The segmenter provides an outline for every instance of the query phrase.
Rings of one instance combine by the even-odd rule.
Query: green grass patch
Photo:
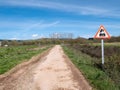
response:
[[[50,47],[47,47],[39,49],[33,49],[38,47],[36,46],[32,46],[29,45],[25,46],[20,46],[8,47],[4,47],[0,48],[0,74],[3,74],[8,71],[15,66],[20,63],[24,61],[25,61],[29,60],[32,56],[36,55],[48,49]]]
[[[71,60],[78,68],[83,74],[90,83],[93,88],[93,89],[98,90],[119,90],[119,89],[114,83],[103,71],[99,69],[94,66],[94,62],[93,62],[95,58],[93,58],[88,55],[84,54],[79,51],[75,50],[71,48],[66,47],[64,46],[63,48],[65,52]]]
[[[116,46],[120,47],[120,42],[108,43],[104,42],[104,45],[105,47]],[[91,43],[92,46],[101,46],[101,43]],[[100,40],[100,42],[101,42],[101,41]]]

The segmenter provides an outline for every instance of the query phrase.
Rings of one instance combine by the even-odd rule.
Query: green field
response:
[[[25,46],[16,46],[12,47],[14,46],[8,47],[4,47],[0,48],[0,74],[2,74],[6,72],[18,64],[25,61],[30,59],[31,57],[44,51],[48,49],[50,47],[39,48],[41,47],[38,48],[38,46],[32,46],[29,45]],[[35,49],[36,47],[37,49]]]
[[[90,56],[86,54],[81,53],[79,50],[76,50],[72,48],[68,47],[64,46],[66,47],[63,47],[65,52],[76,66],[80,69],[80,72],[81,70],[83,74],[93,87],[93,90],[119,90],[120,88],[118,88],[117,84],[116,86],[114,82],[105,72],[98,68],[94,65],[94,61],[98,59],[97,58],[93,58]]]
[[[120,42],[108,43],[104,42],[104,45],[107,46],[119,46],[120,48]],[[89,45],[97,46],[101,46],[101,43],[92,43]]]

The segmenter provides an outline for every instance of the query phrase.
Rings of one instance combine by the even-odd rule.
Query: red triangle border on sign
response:
[[[111,37],[107,31],[104,27],[105,26],[101,25],[94,37],[96,39],[110,39]],[[105,36],[101,37],[97,37],[97,36],[100,31],[102,27],[105,31],[108,37],[103,37]]]

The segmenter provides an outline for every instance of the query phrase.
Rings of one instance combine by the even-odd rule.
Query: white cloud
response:
[[[120,24],[107,24],[106,27],[112,28],[113,30],[113,28],[116,29],[120,29]]]
[[[93,37],[93,34],[90,35],[90,34],[86,35],[83,35],[80,37],[87,38],[87,39]]]
[[[90,5],[92,6],[80,5],[72,4],[66,3],[68,4],[59,2],[45,1],[33,0],[29,0],[29,3],[28,0],[15,0],[17,1],[13,0],[7,1],[3,0],[5,1],[0,1],[1,3],[1,5],[17,6],[28,7],[32,7],[39,8],[43,7],[41,8],[47,8],[61,10],[67,12],[78,13],[76,14],[91,15],[106,16],[114,16],[119,17],[120,13],[119,12],[114,10],[115,9],[100,7],[96,6],[92,4]]]
[[[33,34],[32,37],[34,38],[36,38],[40,35],[36,34]]]
[[[22,33],[30,32],[28,31],[35,30],[44,30],[42,29],[53,27],[60,23],[59,21],[56,21],[52,22],[48,22],[50,23],[46,22],[37,22],[33,24],[31,24],[28,26],[24,27],[22,31],[24,32]]]
[[[53,27],[60,23],[60,21],[49,22],[43,21],[45,22],[41,21],[27,21],[21,22],[23,21],[18,22],[14,21],[0,21],[0,25],[1,29],[3,27],[15,28],[15,26],[17,30],[26,31],[28,31],[32,29],[35,29],[40,28],[38,29],[44,28]]]
[[[17,38],[11,38],[11,40],[17,40]]]
[[[51,27],[55,26],[61,22],[59,21],[54,21],[56,22],[46,23],[40,24],[39,27],[44,28]]]
[[[46,37],[43,35],[38,35],[39,32],[43,32],[43,30],[47,30],[47,28],[53,27],[57,26],[60,22],[61,21],[55,21],[51,22],[45,21],[41,20],[43,21],[36,21],[32,20],[34,21],[27,21],[21,22],[23,21],[17,22],[19,21],[15,22],[17,21],[0,21],[0,31],[1,29],[0,37],[6,37],[13,40],[18,39],[27,39],[34,38],[34,39]],[[2,28],[3,28],[7,31],[2,30]],[[9,28],[9,30],[7,30],[5,29]],[[32,36],[31,33],[34,33]],[[10,37],[7,37],[8,36]],[[12,37],[14,38],[11,38]]]
[[[32,37],[33,39],[44,38],[46,37],[42,34],[41,35],[37,34],[33,34]]]

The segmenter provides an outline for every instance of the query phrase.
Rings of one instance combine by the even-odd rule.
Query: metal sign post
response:
[[[101,43],[102,55],[102,65],[104,65],[104,41],[105,40],[101,39]]]

